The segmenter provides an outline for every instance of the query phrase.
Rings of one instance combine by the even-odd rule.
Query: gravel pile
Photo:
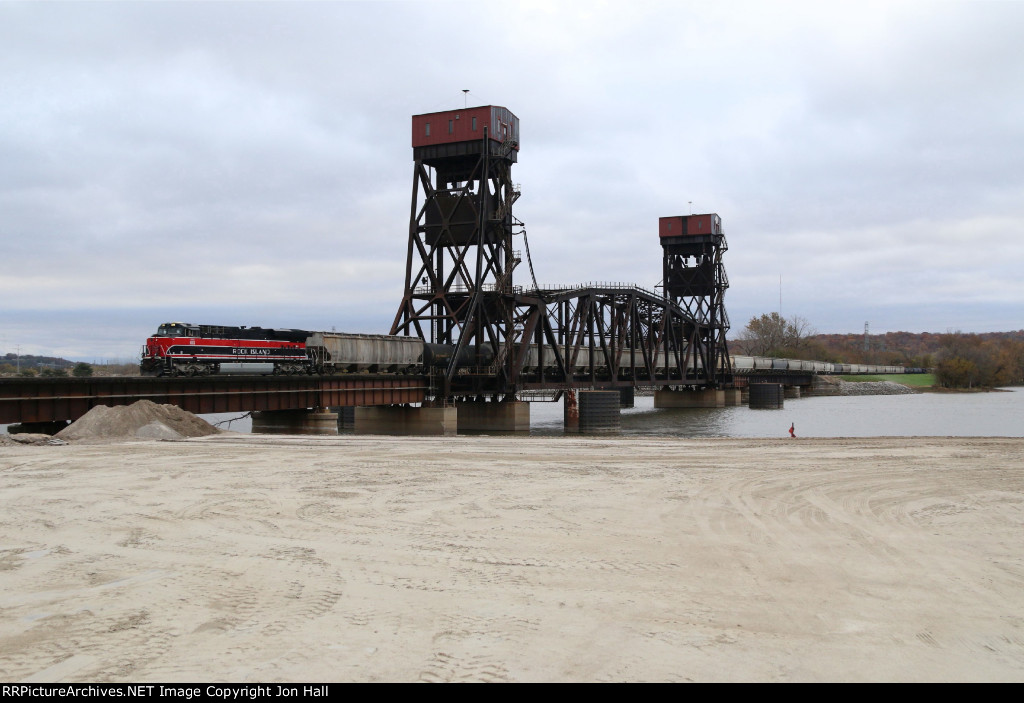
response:
[[[141,439],[155,439],[173,440],[217,434],[219,430],[195,415],[173,405],[160,405],[148,400],[141,400],[129,406],[97,406],[66,428],[55,435],[58,439],[70,440]]]
[[[918,391],[908,386],[889,381],[877,381],[851,382],[838,379],[839,390],[838,395],[850,396],[865,395],[892,395],[911,394],[918,393]]]

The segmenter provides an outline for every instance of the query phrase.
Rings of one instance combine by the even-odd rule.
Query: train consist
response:
[[[884,374],[897,374],[908,373],[913,371],[900,366],[853,364],[844,364],[815,361],[796,360],[770,357],[740,356],[732,355],[731,359],[733,371],[744,375],[752,373],[757,374],[766,374],[776,372],[801,372],[819,374],[865,375]]]
[[[416,373],[447,366],[455,350],[454,346],[427,344],[418,338],[393,336],[309,331],[304,330],[163,323],[143,347],[140,369],[143,376],[200,376],[231,373],[286,375],[352,373]],[[492,363],[493,355],[470,346],[460,353],[459,366],[486,366]]]
[[[454,346],[429,344],[416,337],[323,332],[300,330],[165,323],[146,341],[140,365],[142,376],[200,376],[229,373],[266,374],[420,373],[447,367],[455,350]],[[817,374],[889,374],[906,372],[902,367],[832,363],[750,356],[731,356],[732,370],[741,375],[802,372]],[[489,367],[495,361],[490,347],[470,347],[461,350],[457,367]],[[580,348],[573,357],[572,350],[565,350],[565,355],[576,373],[588,373],[591,364],[589,348]],[[526,374],[540,371],[541,355],[539,347],[529,346],[522,367]],[[663,373],[670,358],[660,351],[652,360],[656,375]],[[544,372],[555,371],[555,360],[549,351],[543,359]],[[595,361],[597,370],[606,368],[605,356],[597,350]],[[643,363],[638,351],[637,364]]]

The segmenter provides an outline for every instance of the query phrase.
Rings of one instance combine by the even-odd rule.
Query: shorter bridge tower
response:
[[[696,326],[693,337],[708,383],[708,387],[720,388],[732,382],[732,371],[727,347],[726,334],[730,326],[724,303],[724,294],[729,285],[722,259],[728,245],[722,230],[721,219],[716,213],[662,217],[659,220],[659,237],[663,250],[663,284],[665,296],[691,316]]]

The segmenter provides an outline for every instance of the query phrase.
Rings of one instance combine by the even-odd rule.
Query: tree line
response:
[[[960,332],[932,333],[893,332],[866,337],[862,334],[817,334],[806,320],[800,317],[783,318],[778,312],[752,317],[736,339],[729,341],[731,353],[761,356],[808,359],[837,363],[887,365],[929,369],[936,375],[936,385],[949,388],[992,387],[1024,383],[1024,330],[997,333],[965,334]]]

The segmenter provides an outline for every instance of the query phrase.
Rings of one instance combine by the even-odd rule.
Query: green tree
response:
[[[90,364],[83,362],[78,362],[74,367],[71,374],[76,377],[89,377],[93,376],[94,371],[92,366]]]

